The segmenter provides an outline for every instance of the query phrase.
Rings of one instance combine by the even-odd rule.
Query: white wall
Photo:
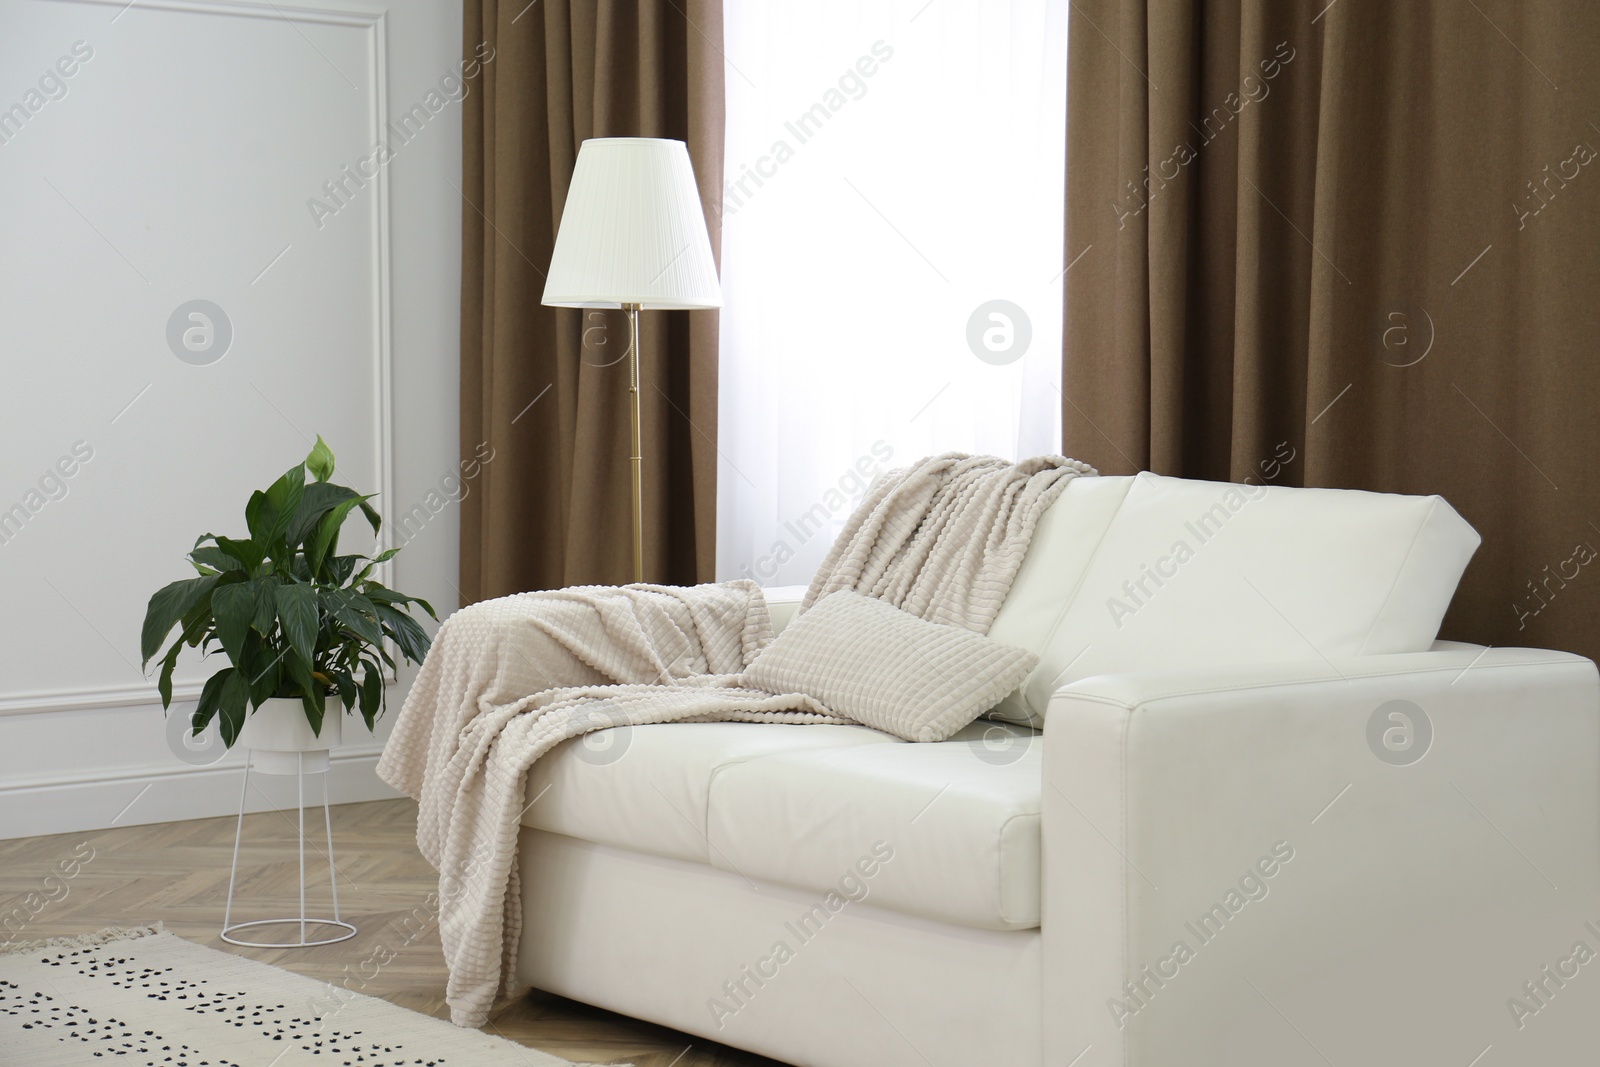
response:
[[[138,669],[138,633],[148,595],[188,571],[181,557],[200,532],[243,532],[243,502],[302,456],[320,432],[339,454],[338,480],[380,494],[380,511],[398,517],[456,472],[461,97],[480,83],[462,78],[459,2],[253,4],[223,0],[0,0],[0,506],[0,838],[229,813],[238,803],[239,757],[174,756],[153,687]],[[409,537],[389,580],[449,611],[456,605],[457,514],[450,506]],[[331,781],[335,801],[392,795],[372,773],[380,743],[350,719]],[[199,298],[222,309],[233,337],[219,359],[221,330],[190,335],[199,352],[169,342],[169,321],[183,304]],[[218,663],[181,663],[174,714],[186,718],[199,685]],[[324,189],[347,168],[369,174],[336,199]],[[387,164],[367,163],[380,141],[390,147]],[[390,687],[391,717],[405,692]]]

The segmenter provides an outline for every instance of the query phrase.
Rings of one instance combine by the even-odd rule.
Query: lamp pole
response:
[[[622,308],[629,318],[629,387],[631,406],[631,425],[632,539],[634,581],[641,584],[644,580],[642,545],[642,451],[639,311],[642,305],[638,303],[623,303]]]

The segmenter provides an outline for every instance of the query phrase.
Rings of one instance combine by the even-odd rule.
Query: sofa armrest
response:
[[[803,585],[772,587],[763,590],[772,620],[774,632],[780,632],[793,618],[797,613],[809,586]]]
[[[1577,943],[1600,953],[1600,682],[1591,661],[1561,653],[1513,649],[1470,650],[1104,676],[1069,684],[1054,695],[1047,714],[1042,805],[1045,1064],[1128,1067],[1470,1063],[1492,1044],[1496,1062],[1561,1063],[1593,1051],[1593,1020],[1600,1011],[1600,959],[1579,965]]]

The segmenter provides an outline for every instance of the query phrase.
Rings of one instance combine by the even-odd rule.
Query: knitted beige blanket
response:
[[[515,595],[473,605],[453,614],[442,627],[411,690],[377,767],[380,778],[419,801],[418,846],[440,874],[440,931],[449,973],[446,995],[456,1025],[482,1027],[497,996],[511,981],[521,925],[517,838],[528,770],[536,759],[566,738],[613,726],[667,722],[736,721],[803,723],[843,722],[804,693],[776,695],[740,685],[744,669],[774,636],[766,604],[755,583],[740,581],[686,588],[657,586],[587,587]],[[945,454],[886,475],[852,515],[808,591],[803,608],[842,587],[877,597],[923,618],[986,633],[1021,563],[1038,517],[1075,476],[1096,472],[1079,462],[1052,455],[1013,465],[995,458]]]

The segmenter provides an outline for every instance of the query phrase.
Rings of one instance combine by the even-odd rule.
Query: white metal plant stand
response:
[[[241,791],[228,893],[221,938],[230,944],[261,948],[292,948],[334,944],[353,938],[358,928],[340,917],[329,804],[328,773],[331,765],[327,749],[338,743],[341,708],[330,700],[321,738],[311,734],[298,701],[271,701],[267,701],[248,720],[239,741],[250,745]],[[252,770],[265,774],[297,776],[297,805],[299,913],[297,917],[259,919],[235,924],[231,921],[245,808]],[[320,773],[333,918],[307,916],[306,900],[305,775]],[[264,941],[235,936],[238,932],[264,927],[298,925],[298,940]],[[310,928],[327,929],[327,936],[309,937]]]

